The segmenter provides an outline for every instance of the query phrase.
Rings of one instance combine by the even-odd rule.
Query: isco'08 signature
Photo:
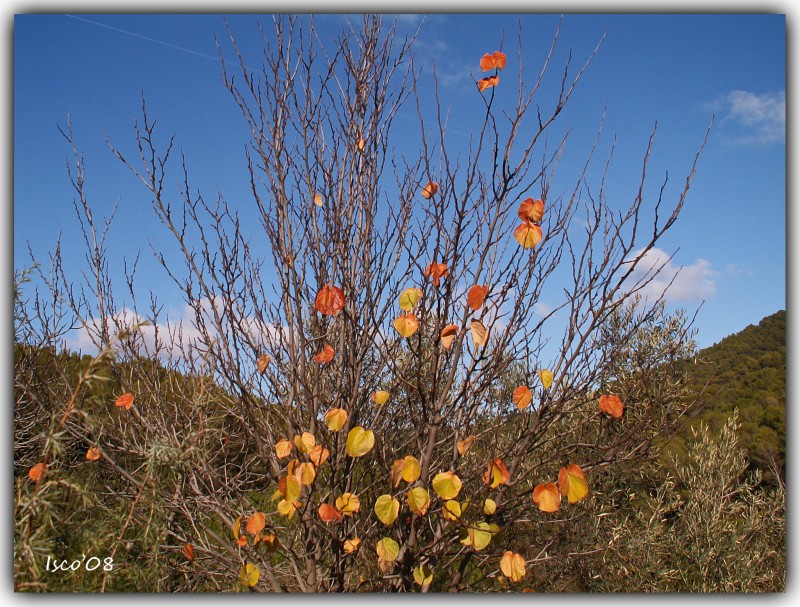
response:
[[[48,556],[45,569],[49,572],[68,571],[77,571],[81,569],[88,571],[94,571],[98,569],[102,566],[102,571],[113,571],[113,557],[107,557],[101,560],[99,557],[82,555],[80,559],[59,561]]]

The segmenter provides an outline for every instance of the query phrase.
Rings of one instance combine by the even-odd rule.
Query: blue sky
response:
[[[565,15],[556,63],[571,48],[576,62],[588,56],[605,31],[606,39],[553,133],[571,130],[570,147],[561,170],[566,185],[590,146],[604,110],[606,114],[601,153],[617,141],[609,191],[628,204],[638,185],[642,155],[655,122],[658,129],[650,172],[655,188],[669,171],[669,194],[679,192],[713,113],[717,119],[680,221],[659,246],[666,256],[676,252],[672,267],[684,266],[669,293],[669,303],[692,311],[705,301],[697,317],[698,345],[705,347],[786,306],[786,146],[785,142],[786,22],[783,15],[594,15]],[[149,247],[169,251],[172,244],[149,210],[147,194],[109,152],[105,138],[126,151],[135,152],[132,127],[140,112],[142,92],[165,134],[175,133],[197,187],[209,195],[218,190],[246,211],[250,202],[243,153],[247,137],[245,126],[222,83],[214,36],[225,38],[224,23],[220,15],[16,15],[14,27],[14,268],[29,264],[28,245],[44,260],[61,233],[67,270],[77,277],[83,262],[65,164],[70,149],[57,130],[70,117],[75,138],[86,158],[89,198],[101,215],[120,202],[110,236],[113,242],[111,268],[121,292],[122,258],[132,259],[141,250],[139,277],[142,287],[155,290],[172,315],[180,317],[184,305],[153,257]],[[463,142],[474,111],[474,76],[481,54],[498,49],[504,32],[503,49],[516,56],[517,17],[513,15],[431,15],[425,20],[414,51],[429,73],[434,63],[440,76],[440,91],[453,116],[452,144]],[[524,65],[537,74],[559,18],[553,15],[526,15],[522,17]],[[245,55],[257,60],[259,34],[251,16],[235,15],[228,18]],[[344,18],[331,15],[316,20],[323,39],[337,34]],[[411,32],[421,20],[411,15],[402,17],[399,28]],[[402,118],[413,127],[411,107]],[[398,148],[414,143],[401,137]],[[223,53],[231,59],[230,47],[223,43]]]

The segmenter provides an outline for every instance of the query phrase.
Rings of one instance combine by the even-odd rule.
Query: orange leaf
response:
[[[336,520],[342,520],[342,513],[328,503],[322,503],[319,508],[318,512],[320,517],[322,521],[328,523]]]
[[[43,474],[47,469],[47,466],[41,462],[34,465],[29,471],[28,476],[30,480],[34,482],[38,482],[41,478]]]
[[[330,454],[329,450],[325,448],[320,445],[315,445],[309,453],[309,457],[312,463],[318,468],[326,461]]]
[[[507,59],[506,55],[500,51],[496,51],[492,54],[485,54],[480,61],[480,67],[482,71],[488,71],[495,68],[501,70],[505,67]]]
[[[263,375],[265,372],[267,367],[271,361],[271,357],[265,353],[260,356],[257,360],[257,366],[259,374]]]
[[[335,352],[332,346],[325,344],[322,350],[317,354],[313,356],[314,361],[320,364],[325,364],[330,362],[334,357]]]
[[[507,550],[500,559],[500,569],[504,576],[510,578],[514,582],[518,582],[524,578],[526,570],[526,564],[524,558],[520,555]]]
[[[348,412],[344,409],[338,408],[334,408],[327,411],[325,415],[325,420],[326,424],[331,431],[338,431],[342,429],[346,422],[348,417]]]
[[[598,404],[601,410],[617,420],[622,417],[624,409],[624,405],[619,397],[615,395],[604,395],[599,398]]]
[[[523,409],[527,407],[532,401],[532,393],[530,389],[526,386],[518,386],[514,391],[512,397],[513,402],[519,409]]]
[[[125,410],[129,410],[132,406],[134,402],[134,397],[129,391],[117,398],[115,402],[115,406],[119,407],[123,407]]]
[[[518,216],[525,222],[539,222],[543,218],[544,210],[544,202],[540,199],[535,200],[532,198],[526,198],[521,204],[518,210]]]
[[[287,457],[291,454],[293,448],[293,444],[285,438],[281,438],[275,445],[275,450],[278,458],[281,459]]]
[[[313,198],[313,201],[316,206],[321,207],[323,206],[323,198],[320,193],[316,193]]]
[[[559,473],[558,483],[561,494],[567,496],[569,503],[576,503],[588,495],[588,484],[586,480],[585,475],[581,468],[575,464],[570,464],[566,467],[562,467]]]
[[[364,150],[366,146],[366,141],[362,138],[361,137],[357,143],[357,147],[358,151],[364,151]]]
[[[481,79],[476,82],[479,92],[482,92],[488,88],[493,87],[497,85],[499,81],[499,77],[496,75],[487,77]]]
[[[419,328],[419,323],[417,317],[411,313],[405,313],[407,314],[402,314],[394,321],[393,326],[402,337],[407,338],[411,337]]]
[[[495,68],[495,60],[493,55],[487,53],[481,58],[480,63],[480,69],[483,71],[488,71]]]
[[[345,297],[343,291],[338,287],[330,285],[324,285],[319,291],[315,300],[315,308],[323,315],[335,316],[344,308],[345,302]]]
[[[429,181],[422,190],[421,194],[424,199],[429,199],[438,192],[439,186],[437,182]]]
[[[540,484],[535,487],[532,496],[534,503],[536,503],[541,511],[551,513],[559,510],[561,498],[558,487],[555,483],[549,482],[545,484]]]
[[[86,456],[86,460],[95,461],[99,459],[101,454],[98,446],[91,446],[87,451]]]
[[[470,327],[473,340],[475,347],[480,347],[485,346],[488,340],[488,331],[481,321],[476,320],[472,320]]]
[[[246,523],[246,531],[252,535],[255,535],[259,533],[263,530],[266,524],[266,519],[263,513],[259,512],[255,512],[254,514],[249,517]]]
[[[432,263],[427,266],[424,274],[426,278],[432,278],[434,286],[438,288],[440,284],[440,279],[448,276],[449,271],[445,263]]]
[[[243,547],[247,545],[247,537],[241,534],[237,540],[237,544],[241,547]]]
[[[542,239],[543,235],[540,227],[526,222],[526,223],[521,224],[515,229],[513,234],[515,239],[522,247],[527,249],[535,247]]]
[[[449,350],[452,346],[452,344],[458,332],[458,327],[454,324],[450,324],[443,329],[441,333],[440,338],[442,346],[445,350]]]
[[[457,442],[457,449],[460,455],[466,456],[473,443],[477,437],[474,435],[470,435],[464,439]]]
[[[354,536],[354,538],[346,540],[343,545],[344,552],[347,554],[350,554],[358,550],[359,546],[360,546],[361,542],[360,538]]]
[[[486,471],[483,476],[483,482],[487,484],[492,488],[496,488],[501,484],[507,484],[510,479],[510,474],[503,462],[501,458],[495,458],[488,463]]]
[[[468,305],[475,311],[479,310],[483,305],[488,292],[488,285],[473,285],[468,292]]]
[[[187,559],[190,563],[194,561],[194,553],[193,544],[187,542],[183,548],[182,553]]]

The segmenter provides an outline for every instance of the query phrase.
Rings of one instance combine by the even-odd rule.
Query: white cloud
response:
[[[785,141],[786,122],[785,91],[769,92],[760,94],[741,90],[732,90],[723,95],[712,105],[713,109],[721,113],[721,123],[734,127],[737,133],[730,135],[736,144],[764,144],[779,143]]]
[[[186,305],[164,321],[156,323],[126,307],[110,316],[108,330],[113,340],[121,331],[131,332],[140,355],[150,357],[158,356],[162,360],[175,360],[185,357],[191,357],[207,348],[206,339],[198,328],[195,308]],[[87,321],[86,325],[75,330],[66,338],[66,345],[71,350],[87,354],[96,354],[98,349],[93,338],[99,336],[101,327],[99,319],[92,318]],[[271,324],[263,326],[252,317],[243,318],[242,326],[254,343],[266,343],[277,344],[287,339],[286,328]],[[213,340],[219,335],[212,321],[213,304],[208,298],[197,302],[200,313],[204,318],[209,340]],[[221,311],[221,306],[218,301],[217,309]]]
[[[625,285],[628,290],[634,289],[639,282],[657,272],[649,283],[636,293],[651,302],[657,300],[663,293],[666,300],[672,302],[698,301],[716,294],[716,283],[719,273],[711,267],[711,263],[702,258],[689,265],[677,266],[666,252],[656,247],[642,255],[642,250],[636,252],[629,258],[630,262],[642,256]]]

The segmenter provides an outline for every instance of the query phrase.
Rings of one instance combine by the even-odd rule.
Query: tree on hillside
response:
[[[147,553],[151,589],[216,590],[243,587],[266,591],[521,590],[532,584],[532,565],[549,559],[547,543],[535,541],[538,528],[583,524],[592,507],[592,477],[616,463],[644,457],[654,438],[669,431],[686,406],[673,364],[693,348],[684,318],[667,319],[659,302],[629,304],[661,268],[641,272],[642,259],[676,221],[686,198],[698,158],[675,200],[664,210],[664,183],[652,202],[643,195],[654,136],[650,138],[627,209],[613,209],[605,199],[607,161],[599,182],[589,185],[594,147],[564,195],[550,190],[567,139],[548,137],[594,54],[578,67],[552,65],[559,34],[532,78],[515,53],[476,47],[474,103],[485,110],[464,151],[450,148],[440,89],[421,78],[411,43],[378,17],[368,16],[329,46],[321,44],[311,20],[279,16],[265,33],[261,69],[253,70],[230,33],[237,63],[223,62],[224,81],[251,132],[246,158],[259,226],[242,223],[236,206],[218,195],[213,201],[194,189],[186,162],[177,160],[172,138],[164,138],[144,105],[133,149],[112,148],[148,190],[154,214],[183,254],[180,265],[163,253],[158,257],[194,313],[193,326],[171,336],[157,333],[159,305],[139,312],[131,277],[132,315],[119,315],[108,277],[105,242],[86,198],[83,161],[76,152],[73,179],[91,266],[85,295],[74,291],[56,266],[52,298],[90,332],[102,354],[83,376],[45,449],[46,465],[18,490],[18,511],[56,483],[71,468],[58,441],[100,446],[97,500],[119,525],[115,532],[92,539],[96,544],[136,563]],[[419,154],[412,158],[393,154],[397,112],[410,106],[417,111]],[[550,282],[558,279],[564,303],[544,315],[536,305]],[[117,408],[89,399],[91,382],[112,382]],[[554,69],[560,73],[553,105],[539,105],[540,88]],[[166,366],[181,377],[140,361],[165,354],[172,338],[182,343]],[[556,357],[544,358],[553,325],[564,322]],[[17,577],[38,580],[29,560],[18,558]],[[431,124],[425,117],[422,100],[432,95],[439,111]],[[494,92],[501,86],[517,90],[513,103],[501,103]],[[259,257],[256,241],[267,238],[269,257]],[[20,389],[22,400],[52,386]],[[103,589],[119,583],[103,575]],[[521,531],[534,541],[520,546]]]

